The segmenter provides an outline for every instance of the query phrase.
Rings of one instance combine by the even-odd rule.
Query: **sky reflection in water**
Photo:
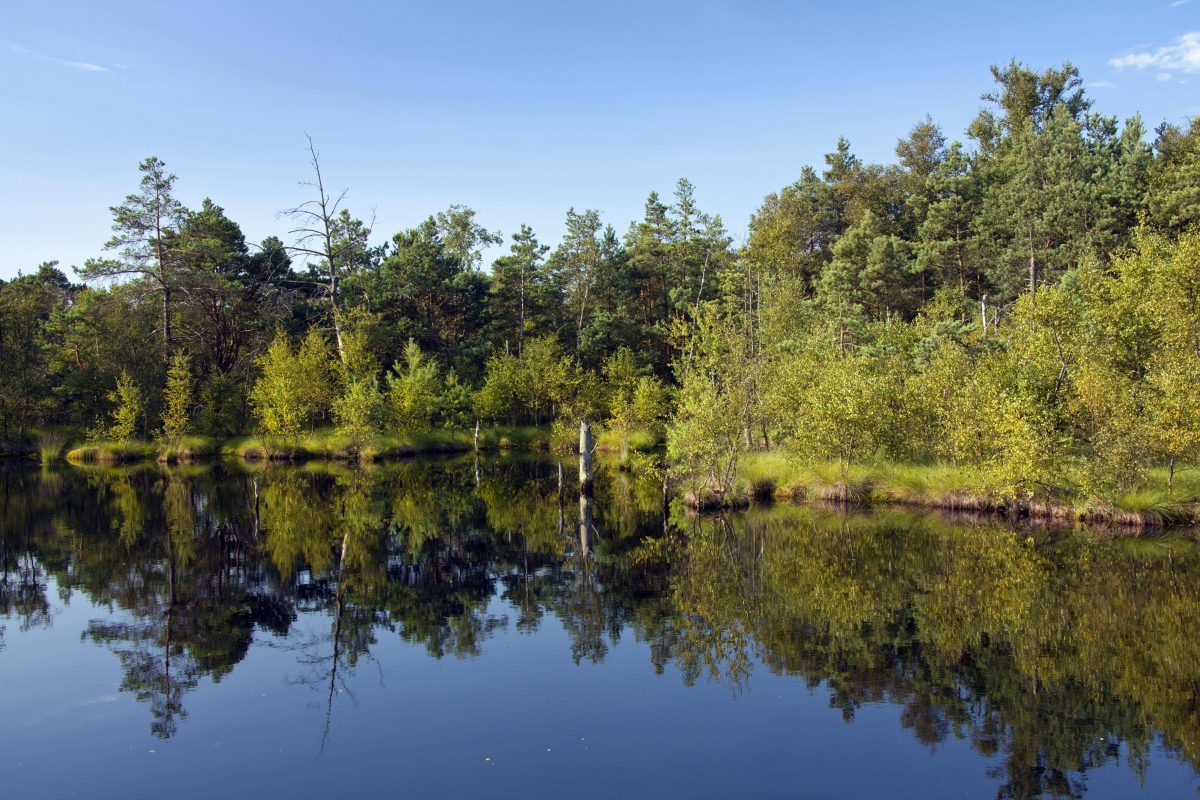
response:
[[[781,506],[699,521],[664,507],[657,478],[602,471],[591,505],[559,491],[552,459],[419,460],[356,470],[321,466],[257,469],[234,466],[0,472],[0,673],[5,677],[0,721],[7,790],[20,797],[171,797],[368,791],[424,796],[874,797],[1193,797],[1200,744],[1197,688],[1200,677],[1200,551],[1184,536],[1130,541],[1089,534],[1019,530],[894,511],[847,515]]]

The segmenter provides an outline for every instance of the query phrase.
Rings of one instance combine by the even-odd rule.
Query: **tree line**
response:
[[[354,433],[488,422],[535,425],[584,415],[628,428],[661,429],[673,408],[674,453],[693,475],[722,487],[738,448],[783,446],[848,462],[865,453],[993,461],[1038,438],[1037,454],[1089,451],[1117,436],[1115,418],[1145,420],[1151,398],[1178,394],[1190,379],[1188,287],[1194,240],[1186,235],[1200,217],[1200,122],[1160,125],[1151,136],[1137,115],[1123,123],[1095,111],[1072,64],[1039,72],[1015,62],[991,69],[996,86],[959,142],[926,117],[897,142],[894,164],[864,163],[843,138],[817,167],[765,198],[737,247],[719,217],[699,209],[692,184],[681,178],[670,197],[650,193],[643,216],[620,232],[595,210],[568,210],[558,246],[550,248],[526,225],[508,237],[508,251],[484,270],[482,253],[504,241],[464,206],[452,206],[378,244],[374,222],[351,214],[344,194],[331,189],[310,142],[312,180],[299,204],[287,210],[288,229],[253,246],[215,201],[188,210],[175,197],[175,177],[157,157],[143,161],[138,189],[113,209],[113,233],[104,255],[77,268],[78,284],[52,262],[0,286],[0,436],[11,439],[56,422],[103,436],[175,436],[186,430],[221,437],[257,429],[283,435],[329,424]],[[965,416],[977,418],[985,400],[1006,405],[1005,430],[952,430]],[[895,392],[924,396],[926,434],[909,438],[903,414],[916,413]],[[1009,470],[1026,489],[1044,476],[1028,465]],[[1190,406],[1156,411],[1186,427]],[[1151,342],[1133,336],[1134,324],[1159,325]],[[1126,318],[1100,320],[1117,313],[1119,292],[1128,291]],[[888,437],[922,439],[916,449],[893,446]],[[1101,399],[1130,407],[1100,410]]]
[[[922,121],[897,145],[898,165],[859,164],[843,140],[821,176],[810,170],[796,183],[769,197],[751,221],[749,238],[722,298],[707,302],[680,331],[679,392],[667,448],[694,491],[725,497],[737,488],[739,460],[749,451],[780,447],[810,462],[832,462],[843,489],[853,482],[854,467],[879,460],[963,466],[950,491],[1028,498],[1113,497],[1145,485],[1150,470],[1163,467],[1168,490],[1179,465],[1200,457],[1200,239],[1195,228],[1200,216],[1200,120],[1183,129],[1163,124],[1150,145],[1138,117],[1119,124],[1094,112],[1071,65],[1036,73],[1015,63],[992,71],[997,87],[969,129],[969,145],[948,143],[934,124]]]

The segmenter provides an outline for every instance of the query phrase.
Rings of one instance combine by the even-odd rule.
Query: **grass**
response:
[[[49,464],[57,461],[62,457],[64,449],[68,441],[67,435],[57,431],[49,430],[38,433],[36,437],[37,450],[42,464]]]
[[[69,450],[66,455],[67,461],[77,464],[103,464],[108,465],[128,463],[143,460],[157,459],[159,448],[156,443],[133,440],[123,441],[98,441],[86,443]]]
[[[299,461],[318,459],[346,461],[370,461],[424,454],[444,454],[469,452],[474,449],[474,434],[472,430],[455,430],[439,428],[415,433],[382,433],[357,442],[352,437],[331,429],[320,429],[289,439],[274,438],[258,434],[229,440],[220,448],[224,454],[250,460],[276,460]],[[490,426],[480,429],[479,447],[480,451],[551,451],[556,445],[563,449],[575,446],[575,438],[555,440],[553,429],[547,426]],[[630,436],[630,453],[652,452],[661,445],[659,439],[649,432],[637,431]],[[614,452],[620,449],[616,437],[606,432],[600,432],[597,442],[597,451]]]
[[[348,461],[373,461],[424,454],[445,454],[469,452],[474,449],[474,431],[438,429],[403,434],[385,433],[358,440],[347,434],[329,429],[320,429],[288,439],[257,435],[228,440],[221,449],[224,454],[254,461],[267,460],[290,461],[323,460]],[[480,450],[548,450],[551,443],[547,428],[527,427],[493,427],[480,430]]]
[[[785,450],[747,453],[739,463],[733,493],[747,499],[761,499],[773,497],[798,501],[818,501],[857,504],[870,503],[878,478],[871,468],[853,465],[843,474],[840,465],[833,463],[807,464]]]
[[[1200,467],[1178,466],[1175,471],[1173,485],[1168,486],[1168,470],[1162,467],[1153,469],[1149,471],[1147,483],[1149,487],[1175,498],[1195,500],[1200,498]]]
[[[1163,527],[1200,521],[1200,473],[1194,470],[1177,470],[1173,487],[1168,491],[1166,470],[1152,470],[1146,487],[1105,498],[1082,498],[1067,469],[1063,487],[1051,488],[1045,498],[1014,501],[989,482],[983,469],[947,464],[898,464],[884,461],[852,465],[844,473],[839,463],[809,463],[784,450],[748,453],[741,458],[727,506],[742,505],[747,501],[775,498],[803,502],[829,502],[851,505],[909,505],[973,512],[1001,512],[1068,521],[1096,522],[1141,528]]]
[[[228,439],[223,441],[201,436],[187,436],[172,444],[139,441],[90,441],[70,449],[66,455],[68,461],[78,464],[117,464],[148,460],[172,464],[193,462],[224,455],[251,461],[293,461],[326,460],[350,462],[373,461],[424,454],[445,454],[471,452],[474,448],[474,431],[435,429],[411,433],[383,433],[360,440],[333,429],[320,429],[289,438],[274,437],[258,434]],[[498,426],[480,430],[480,450],[549,450],[551,442],[549,429],[535,426],[511,427]],[[61,451],[67,441],[46,439],[42,460],[52,459],[55,445]]]
[[[1144,527],[1163,527],[1188,523],[1195,519],[1195,503],[1179,497],[1172,497],[1163,491],[1151,488],[1126,492],[1112,499],[1111,504],[1093,505],[1088,505],[1087,510],[1094,516],[1098,510],[1101,519],[1125,526]]]
[[[800,473],[799,462],[790,454],[783,451],[764,451],[745,454],[739,463],[734,492],[743,496],[761,499],[767,498],[780,494],[787,496]]]
[[[194,462],[218,455],[221,449],[217,441],[209,437],[195,436],[184,436],[174,443],[161,443],[156,457],[160,462],[172,464]]]

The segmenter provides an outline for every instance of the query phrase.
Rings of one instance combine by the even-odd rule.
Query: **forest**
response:
[[[245,455],[319,450],[359,458],[467,445],[478,421],[488,443],[569,447],[581,418],[600,428],[600,445],[621,455],[664,448],[672,477],[701,505],[770,492],[853,500],[886,487],[892,497],[986,497],[1044,503],[1088,498],[1134,511],[1188,501],[1200,445],[1200,119],[1148,129],[1137,116],[1122,122],[1095,110],[1072,64],[1039,71],[1014,61],[991,69],[994,86],[962,139],[950,139],[932,118],[921,119],[896,143],[894,164],[864,163],[846,140],[762,201],[737,244],[720,217],[699,208],[690,181],[647,197],[644,216],[620,230],[592,209],[569,209],[552,248],[526,225],[506,237],[481,225],[473,208],[453,205],[382,241],[374,223],[351,212],[312,147],[303,202],[283,212],[279,233],[255,245],[214,199],[188,209],[176,199],[176,176],[155,156],[142,161],[135,190],[112,209],[112,239],[96,247],[102,255],[68,271],[51,260],[0,286],[0,450],[57,456],[69,445],[100,452],[185,457],[231,444]],[[506,244],[508,250],[485,269],[483,254]]]

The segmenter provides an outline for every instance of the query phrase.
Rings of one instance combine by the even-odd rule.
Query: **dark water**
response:
[[[0,763],[5,797],[603,797],[1164,798],[1196,796],[1200,741],[1200,553],[1187,538],[1119,541],[1095,534],[1018,531],[895,512],[845,516],[784,506],[698,522],[664,506],[657,480],[604,473],[590,508],[569,493],[560,503],[552,461],[415,461],[370,469],[235,467],[0,472]]]

